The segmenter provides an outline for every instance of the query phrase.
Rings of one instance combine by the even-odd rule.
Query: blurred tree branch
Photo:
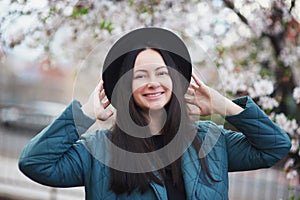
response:
[[[290,14],[292,10],[295,6],[295,4],[296,0],[291,0],[291,5],[289,11]]]
[[[233,11],[238,16],[242,22],[249,26],[249,24],[247,18],[242,15],[237,9],[235,9],[234,3],[232,1],[228,0],[223,0],[224,3],[226,7],[227,7]]]
[[[262,33],[260,39],[267,37],[270,41],[274,50],[277,65],[275,73],[276,80],[276,84],[275,88],[274,95],[280,96],[281,99],[278,112],[283,112],[289,116],[297,119],[298,123],[300,122],[300,115],[299,117],[300,109],[300,105],[298,105],[293,101],[290,100],[293,90],[296,86],[291,66],[286,66],[279,58],[280,55],[286,44],[286,40],[288,28],[288,24],[282,25],[282,29],[279,31],[274,31],[274,27],[282,24],[283,14],[282,7],[280,7],[280,4],[272,2],[271,16],[268,17],[272,22]],[[232,0],[223,0],[225,6],[233,11],[239,18],[239,19],[251,29],[252,29],[246,17],[237,10]],[[295,0],[293,0],[289,11],[291,11],[295,5]]]

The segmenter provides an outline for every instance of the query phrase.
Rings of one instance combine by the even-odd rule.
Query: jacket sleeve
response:
[[[26,145],[21,154],[19,161],[19,168],[26,176],[39,183],[50,186],[61,187],[82,186],[84,182],[84,176],[88,174],[87,170],[91,164],[91,157],[88,151],[82,143],[78,141],[79,135],[85,132],[95,121],[89,117],[85,116],[80,108],[80,103],[75,100],[68,106],[56,120],[37,135]]]
[[[234,100],[234,102],[244,108],[244,111],[236,115],[227,116],[225,119],[241,132],[236,132],[223,129],[225,135],[228,155],[228,171],[239,171],[270,167],[280,160],[289,152],[291,145],[288,135],[277,125],[269,119],[269,118],[256,104],[250,97],[242,97]]]

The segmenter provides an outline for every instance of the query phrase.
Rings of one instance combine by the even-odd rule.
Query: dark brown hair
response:
[[[120,87],[114,88],[118,95],[115,104],[117,110],[116,121],[110,132],[110,138],[113,143],[119,147],[127,151],[141,153],[147,153],[155,150],[155,146],[151,138],[138,138],[124,132],[119,126],[120,124],[127,126],[121,116],[120,112],[125,112],[124,107],[126,92],[132,95],[132,90],[131,86],[132,80],[132,76],[131,79],[124,79]],[[179,129],[179,125],[183,127],[186,135],[191,134],[194,129],[188,115],[187,108],[182,110],[180,102],[183,102],[185,107],[184,94],[185,92],[182,86],[182,77],[178,76],[177,73],[173,73],[173,70],[169,70],[173,85],[173,92],[170,101],[165,107],[167,115],[166,123],[164,125],[161,131],[164,145],[168,144],[175,136]],[[164,186],[164,179],[166,175],[164,169],[158,169],[156,175],[154,172],[136,173],[123,172],[112,168],[110,168],[110,189],[114,191],[117,194],[127,193],[129,194],[136,189],[143,193],[149,188],[149,184],[151,181]],[[129,99],[129,111],[132,119],[138,126],[146,126],[148,123],[140,108],[137,106],[132,97]],[[123,61],[119,75],[120,77],[133,68],[137,54],[146,49],[137,49],[139,50],[131,51],[122,57]],[[180,188],[184,187],[181,177],[181,157],[169,165],[172,174],[173,184]],[[177,69],[172,57],[172,53],[164,50],[154,49],[162,56],[167,66]],[[206,174],[211,180],[215,181],[209,172],[205,158],[200,158],[199,161]],[[191,143],[198,153],[199,152],[202,142],[201,138],[197,137]],[[118,163],[118,156],[111,155],[111,162]],[[161,158],[157,156],[155,159],[155,163],[161,163]],[[151,135],[150,130],[146,128],[145,133],[140,134]],[[186,150],[186,146],[183,145],[180,147],[182,151]],[[170,155],[168,155],[163,159],[168,159]]]

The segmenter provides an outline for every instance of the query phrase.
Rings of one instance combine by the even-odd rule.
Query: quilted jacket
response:
[[[24,149],[20,157],[19,164],[20,170],[31,179],[42,184],[55,187],[64,187],[85,186],[86,199],[90,200],[111,199],[158,199],[162,200],[167,199],[167,193],[165,187],[152,182],[150,183],[151,187],[142,196],[138,191],[134,191],[130,194],[117,195],[108,189],[110,174],[109,168],[97,159],[92,151],[105,151],[102,147],[103,138],[109,130],[101,130],[91,133],[84,133],[95,121],[84,115],[80,108],[80,103],[74,100],[62,113],[54,122],[34,137]],[[228,172],[233,171],[251,170],[269,167],[273,165],[285,156],[289,151],[291,144],[287,134],[269,119],[249,97],[244,97],[234,100],[234,102],[246,109],[237,115],[228,116],[224,118],[241,132],[236,132],[225,129],[207,121],[199,121],[195,123],[199,137],[203,139],[212,135],[215,130],[221,133],[218,137],[215,144],[208,154],[207,158],[209,169],[212,175],[218,182],[208,182],[203,180],[200,175],[202,169],[198,161],[198,154],[191,145],[189,148],[190,154],[186,150],[182,156],[182,169],[187,199],[205,199],[209,200],[228,199]],[[74,116],[78,119],[75,126]]]

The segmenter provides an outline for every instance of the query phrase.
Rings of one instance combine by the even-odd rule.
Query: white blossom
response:
[[[275,116],[276,123],[283,129],[283,130],[292,135],[294,135],[296,130],[298,127],[298,125],[295,119],[290,120],[288,119],[287,118],[283,113],[281,113]]]
[[[228,71],[233,72],[234,70],[234,66],[235,68],[233,60],[231,59],[233,58],[226,57],[228,58],[224,58],[224,65]]]
[[[218,85],[218,89],[224,90],[224,91],[232,94],[233,95],[237,94],[237,92],[242,92],[247,91],[247,90],[253,79],[254,79],[261,76],[257,75],[256,69],[255,67],[251,68],[251,72],[250,70],[246,70],[241,73],[239,69],[238,71],[234,66],[232,59],[228,59],[224,60],[225,61],[219,60],[219,64],[223,65],[219,68],[219,73],[221,78],[222,76],[222,82],[221,80],[219,87]]]
[[[298,58],[297,53],[297,49],[295,48],[291,45],[288,45],[286,46],[282,49],[280,53],[279,58],[284,64],[286,66],[290,66],[297,62]]]
[[[281,22],[276,21],[278,22],[275,22],[273,29],[273,33],[277,34],[281,32],[282,32],[283,28],[281,24],[279,23]]]
[[[292,145],[290,150],[292,153],[296,153],[299,147],[299,140],[297,139],[292,139],[291,141],[291,145]]]
[[[296,131],[297,134],[300,135],[300,125],[299,127]]]
[[[278,125],[282,127],[287,121],[287,120],[286,116],[282,113],[281,113],[277,115],[276,114],[275,119]]]
[[[255,82],[254,83],[252,88],[251,86],[248,90],[249,95],[253,98],[261,96],[269,95],[274,91],[274,87],[272,81],[268,80],[267,80],[261,79],[263,80],[259,80]]]
[[[270,52],[268,51],[263,51],[259,53],[257,59],[258,57],[258,61],[262,62],[267,61],[270,59]]]
[[[274,107],[278,107],[279,104],[278,103],[275,99],[270,97],[264,96],[262,97],[260,97],[258,103],[264,110],[269,109],[273,109]]]
[[[18,43],[22,41],[25,37],[25,35],[23,31],[24,30],[18,30],[20,31],[16,31],[16,32],[11,34],[10,37],[10,41],[14,43]]]
[[[290,128],[294,130],[295,132],[298,127],[298,123],[297,125],[296,119],[289,120],[290,124],[289,123]]]
[[[297,103],[298,105],[300,102],[300,87],[296,87],[295,89],[294,87],[293,93],[293,97]]]
[[[64,8],[63,9],[63,15],[66,16],[71,16],[71,15],[73,12],[73,7],[69,6],[68,6]]]
[[[293,167],[293,166],[295,162],[296,161],[292,158],[289,158],[286,162],[284,166],[284,169],[287,169]]]
[[[221,87],[227,92],[231,92],[229,93],[235,94],[239,91],[241,91],[245,90],[246,87],[244,83],[244,79],[239,77],[239,75],[230,70],[225,69],[227,68],[221,67],[219,70],[220,75],[222,78],[222,85]]]
[[[292,170],[288,172],[286,176],[287,179],[290,180],[296,177],[298,174],[296,170]]]

